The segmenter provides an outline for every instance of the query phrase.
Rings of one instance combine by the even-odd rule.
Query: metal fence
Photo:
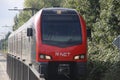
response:
[[[44,79],[40,78],[39,74],[40,75],[34,68],[33,69],[31,64],[27,65],[25,64],[25,60],[22,60],[18,57],[14,56],[10,54],[8,54],[7,57],[7,72],[10,79],[11,80],[42,80]]]

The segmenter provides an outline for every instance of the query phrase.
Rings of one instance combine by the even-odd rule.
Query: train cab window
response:
[[[81,31],[81,27],[79,17],[77,14],[43,14],[42,17],[42,24],[41,29],[42,27],[41,31],[42,29],[41,33],[42,31],[42,42],[45,44],[53,45],[58,46],[64,47],[68,46],[77,45],[75,44],[80,44],[82,41]]]

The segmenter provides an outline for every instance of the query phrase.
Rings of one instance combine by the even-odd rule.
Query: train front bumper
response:
[[[57,77],[56,78],[60,76],[69,76],[71,78],[75,78],[76,77],[77,78],[81,76],[85,76],[87,72],[87,63],[85,62],[42,62],[41,64],[40,62],[39,70],[40,74],[44,75],[45,78],[51,78],[55,77],[53,78]]]

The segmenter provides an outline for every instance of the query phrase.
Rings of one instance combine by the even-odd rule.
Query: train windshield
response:
[[[41,22],[42,26],[41,28],[42,32],[42,42],[45,44],[59,46],[63,47],[70,46],[74,45],[79,44],[82,42],[81,29],[79,18],[77,14],[76,15],[74,14],[62,14],[64,15],[60,14],[62,15],[55,14],[51,15],[53,14],[45,14],[47,15],[42,15],[42,24]]]

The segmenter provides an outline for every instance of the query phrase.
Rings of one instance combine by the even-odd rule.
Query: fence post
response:
[[[30,80],[30,67],[32,67],[32,66],[31,62],[28,67],[28,80]]]
[[[7,73],[10,79],[10,65],[11,67],[10,62],[10,54],[7,54]]]
[[[11,80],[13,80],[13,56],[12,54],[11,61],[12,59],[11,64]]]
[[[23,80],[28,80],[28,74],[29,76],[28,72],[29,68],[28,70],[29,67],[25,64],[25,60],[24,62],[23,69],[24,73],[23,71]]]
[[[23,59],[21,63],[21,80],[24,80],[24,65],[25,59]]]
[[[14,65],[15,63],[14,70],[14,79],[17,80],[17,57],[15,55]]]

